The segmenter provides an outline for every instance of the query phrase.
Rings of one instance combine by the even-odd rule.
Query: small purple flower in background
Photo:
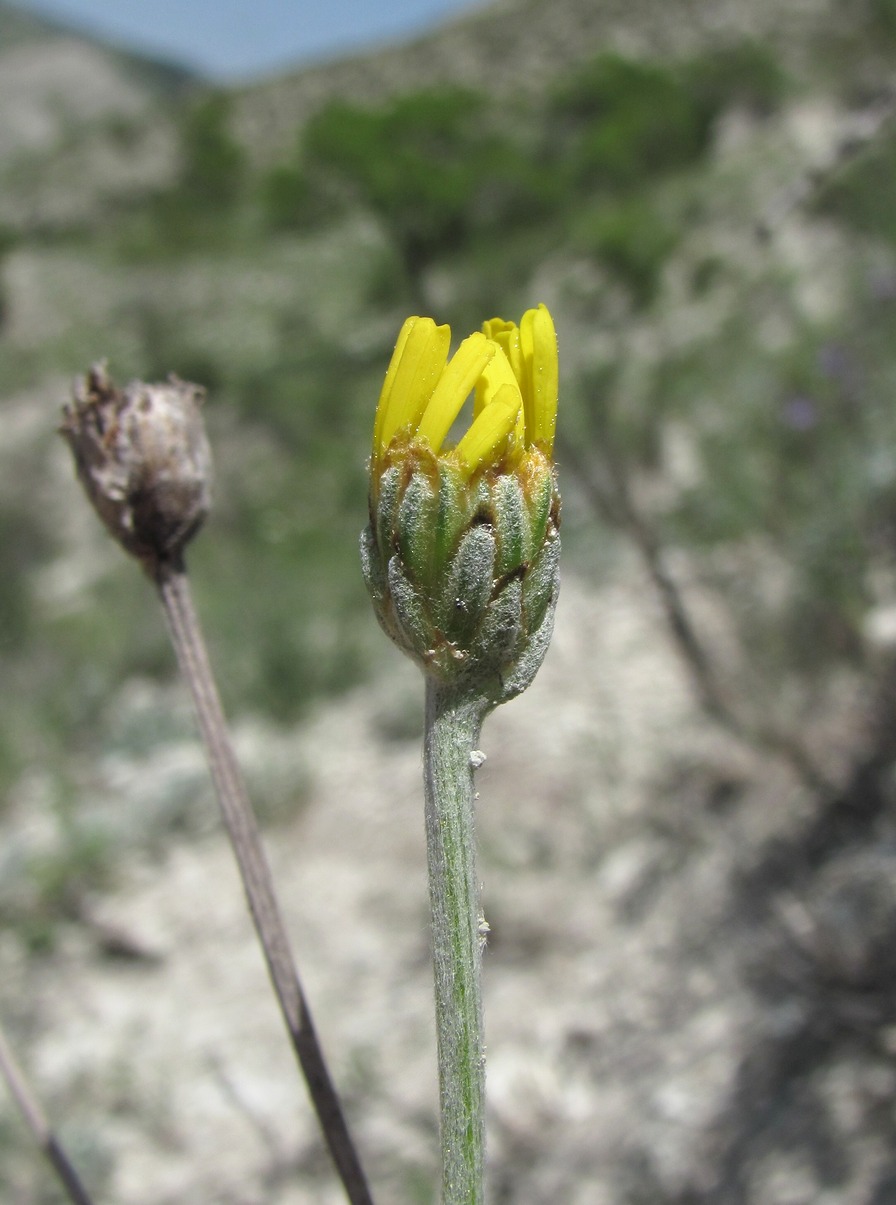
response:
[[[785,426],[796,432],[806,432],[815,428],[819,420],[819,412],[817,404],[814,399],[806,395],[798,394],[790,396],[783,404],[781,410],[781,419]]]

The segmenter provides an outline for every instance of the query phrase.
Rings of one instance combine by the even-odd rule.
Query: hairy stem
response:
[[[92,1205],[92,1199],[83,1185],[68,1156],[51,1128],[33,1089],[16,1061],[0,1025],[0,1073],[7,1082],[10,1092],[37,1144],[51,1165],[73,1205]]]
[[[351,1205],[372,1205],[372,1197],[327,1066],[297,972],[257,824],[231,742],[183,563],[161,561],[155,576],[181,670],[189,685],[228,835],[234,849],[249,907],[289,1035],[332,1157]]]
[[[425,814],[430,888],[439,1078],[443,1205],[480,1205],[484,1200],[484,1056],[481,993],[481,954],[484,926],[481,916],[475,853],[473,772],[472,757],[486,709],[482,698],[474,693],[451,690],[427,678],[425,742],[424,746]]]

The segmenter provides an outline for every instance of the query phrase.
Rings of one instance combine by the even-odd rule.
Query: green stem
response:
[[[471,759],[487,707],[475,692],[452,690],[427,677],[425,742],[424,746],[425,812],[432,921],[440,1101],[440,1130],[443,1178],[442,1205],[481,1205],[484,1200],[484,1053],[481,995],[481,954],[483,935],[475,854],[473,768]]]

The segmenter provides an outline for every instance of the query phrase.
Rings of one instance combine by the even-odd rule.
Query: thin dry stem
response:
[[[764,720],[745,718],[724,692],[713,668],[709,653],[701,639],[680,589],[669,569],[666,555],[658,535],[636,505],[624,466],[611,450],[604,456],[605,467],[610,479],[609,489],[600,484],[572,443],[564,443],[563,449],[564,460],[577,477],[599,515],[624,533],[640,556],[657,594],[673,644],[691,678],[698,701],[705,714],[746,745],[767,750],[786,762],[809,790],[828,795],[833,786],[797,737]]]
[[[155,576],[182,673],[190,688],[224,820],[236,856],[250,910],[290,1038],[327,1143],[351,1205],[372,1205],[372,1198],[334,1086],[305,999],[274,890],[272,878],[240,768],[235,757],[183,562],[160,561]]]
[[[36,1142],[52,1167],[71,1201],[76,1205],[93,1205],[93,1201],[82,1183],[67,1154],[51,1128],[35,1092],[15,1059],[0,1024],[0,1071],[8,1084],[11,1094]]]

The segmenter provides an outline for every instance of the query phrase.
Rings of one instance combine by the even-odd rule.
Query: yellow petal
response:
[[[465,471],[469,475],[482,465],[495,459],[497,453],[514,429],[521,406],[521,398],[518,385],[514,379],[512,384],[506,383],[499,386],[457,446],[456,453]]]
[[[519,329],[515,323],[498,318],[493,318],[484,323],[482,329],[487,336],[499,344],[504,352],[518,381],[522,383],[524,368],[521,350]]]
[[[551,454],[555,434],[559,384],[557,339],[553,322],[547,308],[542,304],[536,309],[530,309],[523,316],[520,329],[522,354],[525,366],[526,383],[523,393],[526,406],[526,438],[529,445],[538,447],[547,454]]]
[[[413,316],[406,319],[399,333],[387,371],[381,391],[375,416],[374,437],[374,448],[377,452],[381,449],[382,443],[381,437],[383,424],[391,396],[398,367],[410,334],[415,325],[421,320],[417,317]]]
[[[452,425],[481,374],[498,349],[481,332],[476,332],[463,341],[448,364],[439,381],[420,421],[418,429],[419,436],[428,442],[435,453],[439,451]]]
[[[523,406],[521,406],[518,413],[514,433],[514,444],[521,454],[525,446],[525,419]]]
[[[375,454],[379,455],[385,450],[397,432],[407,426],[415,428],[445,367],[450,339],[450,328],[446,325],[438,327],[431,318],[412,317],[405,322],[399,335],[382,390],[375,420],[374,439]]]
[[[514,386],[519,396],[520,387],[509,360],[498,343],[493,343],[496,352],[483,370],[476,386],[476,395],[474,409],[474,421],[495,396],[498,390],[503,386]],[[522,404],[522,396],[519,403]]]

